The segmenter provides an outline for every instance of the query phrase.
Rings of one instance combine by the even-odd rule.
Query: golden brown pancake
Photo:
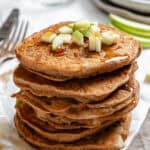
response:
[[[72,80],[64,82],[54,82],[40,77],[24,69],[23,67],[19,66],[15,71],[14,76],[14,80],[15,84],[21,88],[21,89],[29,91],[35,95],[40,96],[55,97],[59,97],[70,98],[78,100],[79,102],[86,103],[97,101],[99,101],[105,98],[106,97],[119,87],[126,83],[129,79],[131,75],[133,75],[135,70],[137,69],[137,65],[135,61],[133,64],[125,67],[119,70],[112,73],[107,74],[98,76],[97,77],[77,80]]]
[[[42,97],[33,95],[31,92],[27,91],[21,91],[18,93],[13,95],[16,97],[16,98],[27,103],[36,109],[42,110],[48,113],[49,112],[54,112],[59,113],[72,109],[77,111],[82,109],[83,108],[94,109],[92,108],[98,109],[96,108],[101,108],[101,110],[107,110],[109,107],[110,109],[113,108],[115,106],[120,104],[123,103],[130,98],[130,100],[133,93],[137,86],[137,84],[135,80],[133,78],[134,82],[130,81],[123,86],[119,88],[108,97],[103,100],[104,101],[99,101],[94,103],[90,103],[84,104],[73,99],[64,98],[60,98],[54,97],[50,98],[43,96]]]
[[[129,64],[138,57],[141,51],[141,47],[137,41],[127,34],[119,31],[109,26],[100,24],[99,25],[101,32],[108,31],[110,30],[120,35],[120,38],[116,44],[109,46],[103,45],[100,53],[94,52],[90,52],[88,49],[88,45],[86,44],[79,46],[75,44],[71,44],[63,45],[62,49],[63,51],[63,55],[55,54],[50,50],[51,46],[47,43],[41,42],[41,35],[47,31],[58,32],[59,28],[71,22],[60,22],[62,23],[52,25],[49,27],[39,32],[34,33],[34,34],[27,38],[20,44],[16,48],[16,53],[17,57],[23,66],[27,67],[27,68],[35,73],[38,72],[38,74],[51,80],[56,80],[60,81],[75,78],[83,78],[100,74],[107,72],[111,72]]]
[[[88,105],[80,103],[76,103],[72,101],[68,101],[60,98],[60,99],[42,97],[37,97],[33,95],[28,92],[23,92],[19,93],[16,95],[19,100],[23,101],[35,109],[36,113],[37,112],[41,111],[47,115],[53,113],[51,114],[62,116],[67,116],[67,118],[77,120],[91,119],[108,116],[122,109],[128,105],[133,101],[133,95],[138,93],[138,82],[137,84],[135,80],[133,81],[131,81],[127,84],[133,83],[130,85],[125,85],[129,87],[122,87],[121,92],[122,90],[126,91],[126,94],[128,91],[128,95],[129,96],[123,95],[116,91],[110,96],[103,101],[118,101],[124,98],[123,102],[122,102],[113,106],[105,107],[97,107],[99,108],[91,107],[89,109]],[[44,104],[45,99],[47,102],[45,103]],[[100,100],[99,104],[99,106],[101,102]],[[97,105],[95,106],[98,106],[98,102]],[[124,96],[125,96],[125,100],[124,97]],[[91,103],[90,106],[92,105]],[[39,104],[38,102],[39,100]]]
[[[72,142],[80,139],[85,137],[96,133],[117,121],[118,120],[112,120],[104,122],[100,125],[94,128],[86,128],[72,129],[64,130],[57,129],[51,126],[45,122],[38,119],[32,110],[28,105],[22,104],[21,105],[17,105],[17,116],[26,124],[31,128],[44,137],[50,140],[56,141],[59,142]],[[27,114],[29,115],[26,115]]]
[[[68,116],[56,115],[47,114],[46,112],[38,110],[35,110],[35,108],[28,104],[27,104],[26,108],[28,113],[29,111],[31,112],[27,114],[35,114],[38,119],[42,120],[51,126],[52,126],[57,129],[69,129],[86,128],[94,128],[98,126],[99,126],[105,122],[107,123],[107,121],[113,121],[121,118],[132,110],[136,105],[138,101],[138,96],[139,88],[137,84],[136,91],[134,91],[134,94],[131,100],[130,104],[129,104],[121,110],[117,111],[111,115],[110,115],[106,117],[102,117],[91,119],[83,118],[85,119],[80,119],[80,117],[75,119],[71,118],[68,118]],[[21,102],[23,101],[18,100],[17,102]],[[16,108],[18,108],[17,106],[16,104]],[[24,103],[27,101],[22,102]],[[35,118],[33,117],[32,117],[30,118]]]
[[[78,128],[80,126],[90,128],[92,128],[96,126],[102,124],[100,123],[108,120],[118,119],[117,118],[119,119],[133,110],[136,106],[138,102],[139,96],[139,87],[138,85],[138,90],[133,97],[132,101],[129,105],[122,109],[116,112],[111,115],[106,117],[102,117],[94,119],[90,119],[84,120],[86,119],[80,120],[68,119],[66,115],[65,117],[60,116],[56,115],[58,116],[52,115],[46,115],[45,113],[39,112],[35,112],[38,114],[36,114],[38,118],[44,121],[45,121],[51,125],[59,129],[65,129]]]
[[[44,74],[45,73],[38,72],[28,68],[27,66],[23,66],[24,68],[30,72],[39,76],[43,78],[45,78],[49,80],[60,82],[62,82],[68,80],[69,78],[61,76],[57,76],[59,77],[55,76],[50,75],[52,76],[48,75]]]
[[[15,118],[15,125],[18,132],[26,141],[35,146],[41,149],[54,150],[54,149],[65,150],[85,150],[83,149],[92,150],[116,150],[123,148],[124,144],[124,141],[126,138],[127,137],[130,124],[131,117],[132,116],[128,115],[112,126],[111,126],[102,132],[98,132],[95,134],[91,136],[87,136],[87,137],[72,143],[62,143],[53,141],[46,138],[42,136],[36,132],[27,125],[16,115]]]
[[[141,46],[136,40],[129,35],[109,26],[103,24],[99,24],[100,32],[112,31],[120,36],[116,43],[109,45],[102,44],[100,52],[92,51],[89,50],[89,38],[84,37],[84,44],[80,45],[74,43],[72,39],[70,43],[65,43],[55,50],[53,49],[51,43],[42,42],[42,36],[48,31],[59,34],[59,28],[74,22],[60,22],[60,23],[52,25],[47,28],[33,34],[22,41],[15,49],[17,58],[19,59],[20,63],[14,73],[14,81],[21,91],[13,95],[16,99],[16,114],[14,120],[16,128],[20,136],[26,141],[39,149],[48,150],[118,150],[124,148],[124,142],[127,138],[131,119],[131,111],[134,109],[138,102],[139,96],[139,84],[135,79],[134,74],[138,67],[137,65],[136,58],[141,54]]]

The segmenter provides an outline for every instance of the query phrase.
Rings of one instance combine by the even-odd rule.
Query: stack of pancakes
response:
[[[134,73],[137,68],[137,64],[135,60],[139,55],[141,50],[139,43],[126,34],[105,25],[100,25],[101,31],[112,30],[121,36],[117,43],[110,46],[103,45],[100,53],[88,51],[86,45],[82,46],[72,45],[67,45],[64,50],[56,53],[50,51],[47,43],[41,42],[41,35],[45,32],[50,30],[57,31],[59,27],[60,27],[68,23],[67,22],[53,25],[25,39],[16,49],[17,58],[20,60],[20,64],[14,74],[14,83],[21,88],[20,92],[15,95],[17,101],[16,106],[15,124],[17,130],[21,137],[31,144],[41,149],[56,150],[100,150],[121,149],[127,136],[131,119],[131,111],[134,109],[138,102],[139,88],[138,82],[134,79]]]

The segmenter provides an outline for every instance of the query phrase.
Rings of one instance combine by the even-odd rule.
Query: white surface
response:
[[[93,21],[106,22],[107,20],[106,16],[95,7],[92,2],[88,1],[74,1],[72,4],[60,7],[45,7],[47,8],[42,7],[37,4],[33,5],[29,5],[29,3],[22,2],[24,0],[18,1],[20,0],[14,0],[12,4],[10,0],[1,1],[0,2],[0,21],[4,20],[5,16],[7,16],[9,10],[14,6],[20,6],[22,14],[21,18],[25,18],[29,20],[30,26],[28,34],[29,34],[45,27],[52,23],[58,22],[62,20],[78,20],[82,18],[84,19],[88,19]],[[21,138],[19,138],[13,126],[13,118],[15,111],[14,107],[15,101],[9,96],[17,90],[12,81],[12,76],[6,76],[5,80],[6,84],[0,81],[0,99],[1,97],[0,104],[0,150],[31,150],[30,146],[24,142]],[[142,56],[138,59],[139,65],[139,69],[137,73],[137,78],[140,82],[141,86],[141,98],[139,103],[137,107],[133,112],[133,119],[131,125],[130,132],[125,148],[127,147],[139,130],[147,114],[150,103],[150,96],[149,92],[150,88],[150,85],[146,84],[143,82],[145,74],[148,70],[150,62],[150,51],[147,50],[143,52]],[[13,60],[6,63],[0,67],[0,74],[7,72],[14,69],[17,64],[17,60]],[[29,0],[26,2],[30,2]],[[8,2],[10,2],[9,4],[8,6]],[[35,0],[30,0],[33,1]]]
[[[39,5],[38,1],[41,1],[39,0],[0,0],[0,21],[4,21],[5,17],[7,16],[9,12],[12,8],[16,7],[20,8],[21,12],[21,18],[23,18],[28,19],[30,28],[28,33],[30,34],[33,32],[37,31],[50,25],[50,24],[60,22],[60,21],[73,20],[88,19],[92,21],[107,22],[107,20],[106,15],[97,8],[95,6],[92,1],[88,0],[84,1],[77,0],[73,0],[73,2],[69,4],[60,6],[54,6],[56,7],[49,6]]]

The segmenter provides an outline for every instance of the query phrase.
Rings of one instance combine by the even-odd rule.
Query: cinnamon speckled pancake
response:
[[[122,119],[118,122],[108,128],[102,132],[98,132],[95,134],[82,139],[72,143],[62,143],[53,141],[48,139],[44,137],[39,134],[34,130],[27,125],[16,115],[15,118],[15,125],[17,130],[21,137],[31,144],[39,148],[45,150],[43,149],[52,150],[56,149],[63,150],[86,150],[84,149],[91,150],[112,150],[116,150],[120,149],[124,147],[124,141],[126,138],[127,137],[130,124],[131,116],[129,115]]]
[[[45,122],[51,126],[57,129],[69,129],[86,128],[94,128],[101,125],[101,124],[105,122],[110,121],[116,120],[121,118],[132,110],[136,105],[138,101],[139,86],[137,84],[137,89],[133,96],[132,97],[132,101],[127,106],[122,109],[118,111],[117,111],[111,115],[107,116],[108,117],[103,117],[91,119],[79,119],[80,117],[76,119],[71,119],[66,116],[50,114],[47,114],[43,111],[34,110],[36,109],[30,105],[26,104],[31,108],[28,110],[33,111],[29,114],[31,114],[35,113],[36,117],[41,120]],[[19,100],[18,100],[17,102],[23,102]],[[23,104],[25,102],[24,100]],[[17,108],[17,105],[16,106]]]
[[[16,96],[19,100],[23,101],[35,109],[36,112],[41,111],[47,115],[53,113],[51,114],[62,116],[67,116],[67,118],[77,120],[87,119],[91,119],[108,116],[122,109],[131,103],[133,100],[132,96],[135,94],[137,94],[138,89],[138,85],[134,79],[134,81],[130,81],[124,88],[123,86],[121,90],[128,92],[128,96],[122,94],[116,91],[109,97],[104,100],[105,101],[114,101],[114,103],[119,101],[119,100],[124,99],[123,102],[121,102],[115,105],[115,104],[111,106],[111,105],[107,107],[100,107],[94,108],[96,107],[91,107],[89,108],[87,104],[77,103],[67,100],[66,101],[63,99],[57,99],[53,98],[52,100],[45,97],[37,97],[27,92],[23,92],[23,90],[19,95],[19,92]],[[100,100],[99,104],[100,106],[101,101]],[[97,106],[98,106],[98,104],[93,104]],[[44,103],[45,99],[47,101]],[[125,96],[125,100],[124,97],[124,95]],[[91,103],[90,106],[92,105]],[[39,104],[38,102],[39,100]]]
[[[16,106],[17,110],[17,116],[26,124],[31,128],[44,137],[54,141],[61,142],[72,142],[80,139],[85,137],[96,133],[117,121],[117,118],[116,120],[112,120],[104,122],[100,125],[94,128],[87,128],[71,129],[65,130],[63,129],[61,130],[51,126],[45,122],[37,118],[33,111],[28,105],[23,104]],[[29,115],[26,115],[27,114]]]
[[[105,98],[106,97],[119,87],[126,83],[129,79],[131,75],[133,75],[135,70],[137,69],[137,65],[135,61],[133,64],[111,73],[91,78],[79,80],[72,80],[64,82],[54,82],[40,77],[26,70],[21,66],[19,66],[16,70],[14,74],[14,80],[15,84],[21,88],[23,90],[27,90],[34,94],[35,95],[40,96],[55,97],[70,98],[78,100],[79,102],[86,103],[97,101],[99,101]]]
[[[101,108],[101,110],[106,110],[110,108],[110,109],[116,106],[117,104],[119,107],[119,104],[123,103],[130,98],[130,100],[136,86],[136,84],[135,80],[133,84],[131,84],[131,82],[126,83],[125,85],[119,88],[108,97],[106,98],[102,101],[94,103],[90,103],[84,104],[73,99],[63,98],[58,98],[54,97],[50,98],[43,96],[42,97],[33,95],[33,94],[28,91],[20,91],[20,92],[13,95],[14,96],[18,99],[19,99],[30,105],[36,109],[42,110],[48,113],[49,112],[60,113],[68,110],[73,109],[77,111],[80,110],[85,107],[88,109],[97,109]]]
[[[102,124],[100,123],[108,120],[110,120],[117,119],[118,117],[118,119],[122,117],[132,111],[136,106],[138,102],[139,96],[139,87],[138,85],[138,90],[135,94],[132,99],[132,102],[124,108],[116,112],[111,115],[106,117],[102,117],[94,119],[86,119],[80,120],[68,119],[67,116],[64,117],[56,115],[47,115],[44,113],[40,112],[36,112],[37,117],[42,120],[45,121],[50,124],[50,125],[55,127],[59,129],[70,129],[68,128],[72,129],[80,127],[79,126],[83,127],[92,128],[96,126]]]
[[[52,80],[59,80],[57,81],[67,80],[73,78],[83,78],[107,72],[111,72],[131,63],[135,59],[138,57],[141,51],[141,47],[139,43],[129,35],[107,25],[100,24],[99,26],[101,32],[108,31],[112,31],[120,35],[120,38],[117,43],[110,46],[103,45],[100,53],[94,52],[90,52],[88,49],[88,44],[86,44],[79,46],[75,44],[70,43],[63,46],[63,54],[59,55],[55,54],[50,50],[51,48],[50,44],[45,43],[41,41],[41,35],[48,31],[56,32],[57,34],[59,28],[70,23],[71,22],[62,22],[51,26],[39,32],[34,33],[34,34],[27,38],[21,43],[16,47],[16,55],[22,65],[33,71],[34,73],[39,72],[38,75],[48,78]]]
[[[45,150],[119,150],[124,148],[124,143],[128,135],[131,119],[131,112],[137,105],[139,98],[139,83],[135,79],[135,72],[138,67],[136,59],[141,53],[141,47],[139,43],[129,35],[107,25],[91,23],[87,25],[86,22],[79,24],[88,26],[86,29],[80,28],[80,30],[83,34],[82,44],[77,44],[78,36],[75,38],[75,34],[74,30],[78,30],[75,24],[71,30],[71,33],[67,33],[70,40],[64,40],[62,33],[64,31],[72,21],[67,21],[52,25],[26,38],[19,44],[15,47],[16,56],[20,63],[14,72],[14,83],[20,88],[20,92],[12,95],[16,98],[16,113],[14,119],[15,126],[18,133],[22,138],[30,144],[38,149]],[[107,39],[108,34],[106,38],[106,42],[112,41],[111,45],[105,43],[103,35],[104,31],[107,34],[112,33],[112,39]],[[51,33],[55,33],[56,37],[61,34],[62,38],[57,41],[57,38],[50,42]],[[90,37],[85,36],[84,32],[90,32]],[[60,27],[63,27],[67,25],[64,30],[60,32]],[[95,51],[91,49],[91,44]],[[88,30],[92,30],[92,36],[90,31]],[[98,40],[101,40],[99,45]],[[56,49],[54,47],[56,43]]]

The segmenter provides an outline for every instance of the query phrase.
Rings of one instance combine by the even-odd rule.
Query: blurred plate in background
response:
[[[139,12],[146,13],[150,13],[150,0],[108,0],[111,1],[113,3],[123,7],[127,7],[126,8],[134,10]]]
[[[132,20],[143,23],[148,24],[150,24],[150,15],[147,15],[139,13],[136,12],[131,10],[130,8],[130,10],[119,6],[114,4],[111,4],[113,3],[109,1],[111,0],[93,0],[94,3],[95,1],[96,6],[102,10],[108,13],[110,13],[118,15],[126,18]],[[124,0],[125,4],[128,1],[132,1],[130,0]],[[122,2],[121,0],[119,1]],[[150,6],[149,7],[150,9]]]

